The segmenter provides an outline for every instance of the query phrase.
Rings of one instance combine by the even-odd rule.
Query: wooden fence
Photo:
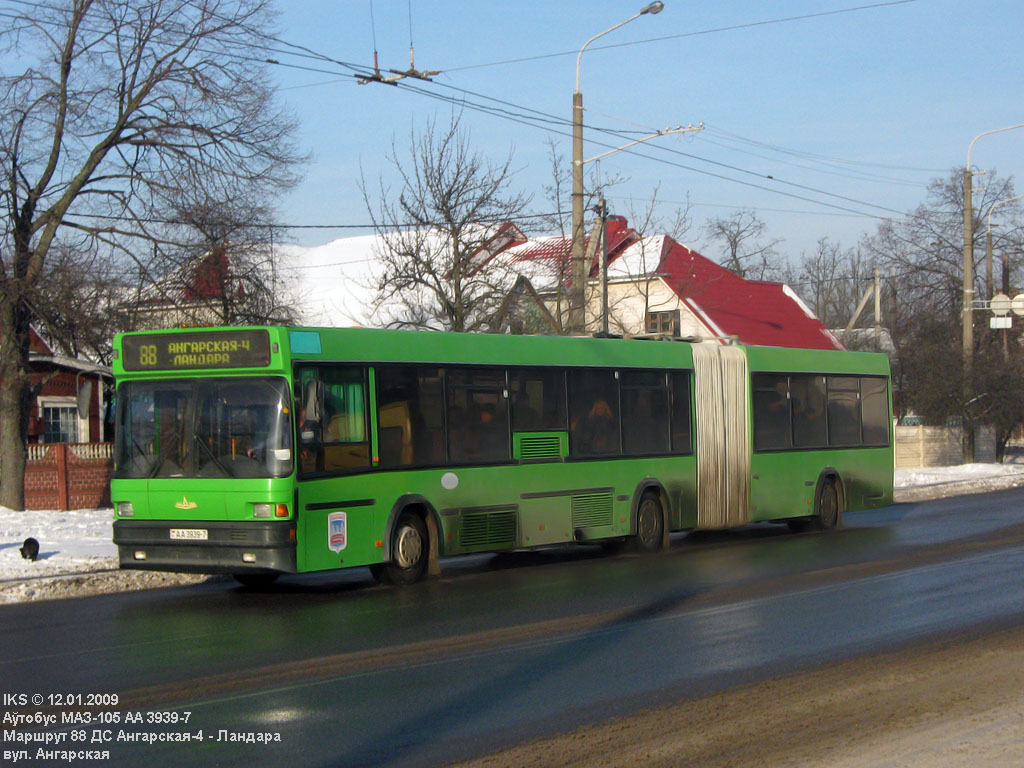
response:
[[[63,510],[104,507],[110,505],[110,479],[113,473],[113,445],[109,443],[89,443],[79,444],[58,443],[54,444],[29,444],[25,476],[25,509],[58,509]]]

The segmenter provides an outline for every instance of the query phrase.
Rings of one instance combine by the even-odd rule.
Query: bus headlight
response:
[[[253,516],[259,518],[284,518],[289,517],[289,510],[287,504],[261,503],[253,503]]]
[[[134,515],[134,510],[131,502],[119,502],[117,505],[117,515],[120,517],[130,517]]]

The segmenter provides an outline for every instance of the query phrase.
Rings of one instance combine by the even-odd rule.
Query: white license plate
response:
[[[185,529],[170,529],[170,539],[179,540],[208,540],[208,533],[207,529],[197,529],[187,528]]]

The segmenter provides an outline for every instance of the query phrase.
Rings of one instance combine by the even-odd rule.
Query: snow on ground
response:
[[[897,489],[954,482],[961,483],[983,482],[993,478],[1016,477],[1024,477],[1024,464],[989,464],[972,464],[947,467],[933,467],[896,470],[894,474],[894,484]]]
[[[66,511],[16,511],[0,506],[0,603],[68,597],[105,592],[123,591],[205,580],[206,576],[137,571],[118,571],[116,546],[112,542],[113,510],[109,508]],[[35,562],[23,558],[19,550],[29,536],[39,541],[39,555]]]
[[[113,511],[109,509],[92,509],[69,511],[30,511],[18,512],[0,506],[0,580],[4,581],[20,577],[61,574],[117,568],[116,548],[112,542],[112,527]],[[34,537],[39,543],[39,554],[36,563],[23,559],[19,550],[27,537]]]
[[[117,571],[117,552],[112,540],[113,511],[109,509],[62,511],[32,511],[18,512],[0,506],[0,603],[33,599],[44,599],[88,592],[143,588],[165,584],[195,582],[205,577],[132,571]],[[1024,485],[1024,463],[974,464],[957,466],[896,470],[894,477],[897,501],[915,501],[952,495],[983,492]],[[27,537],[34,537],[40,544],[38,561],[33,562],[22,559],[19,549]]]

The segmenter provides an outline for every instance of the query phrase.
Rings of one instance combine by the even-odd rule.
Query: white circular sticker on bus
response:
[[[441,476],[441,484],[444,489],[449,490],[453,490],[458,487],[459,479],[455,473],[451,472],[447,472]]]

